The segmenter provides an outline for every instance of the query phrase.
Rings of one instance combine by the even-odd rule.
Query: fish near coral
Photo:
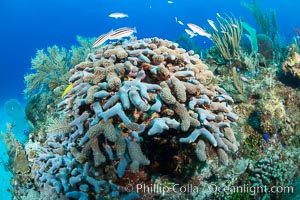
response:
[[[102,45],[103,44],[107,41],[112,33],[112,31],[109,32],[105,34],[100,35],[92,45],[92,48],[95,48]]]
[[[72,82],[65,90],[62,94],[61,97],[63,97],[70,91],[74,84]]]
[[[112,34],[110,34],[109,39],[112,40],[117,40],[122,39],[122,38],[131,36],[132,34],[137,32],[136,29],[137,28],[133,28],[123,27],[125,28],[120,28],[112,32]]]
[[[268,142],[269,144],[269,133],[267,132],[266,131],[263,135],[263,137],[267,144]]]

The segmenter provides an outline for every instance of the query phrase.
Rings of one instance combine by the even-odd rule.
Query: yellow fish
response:
[[[71,83],[65,90],[62,95],[61,97],[64,97],[69,91],[73,86],[73,83]]]

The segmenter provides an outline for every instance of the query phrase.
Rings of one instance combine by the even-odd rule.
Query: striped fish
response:
[[[124,27],[125,28],[120,28],[114,31],[113,32],[113,33],[109,35],[109,39],[112,40],[118,39],[122,39],[122,38],[131,36],[134,33],[136,33],[136,28],[132,28]]]
[[[94,48],[100,46],[106,42],[106,41],[110,39],[110,37],[113,32],[114,31],[111,31],[105,34],[103,34],[97,38],[95,42],[93,43],[92,48]]]
[[[187,25],[193,32],[199,34],[197,35],[204,36],[210,38],[211,38],[211,34],[207,33],[205,30],[198,26],[194,24],[190,23],[187,24]]]

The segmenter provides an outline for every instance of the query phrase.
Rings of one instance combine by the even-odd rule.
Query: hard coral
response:
[[[291,76],[292,76],[300,80],[300,56],[298,52],[297,53],[297,48],[295,45],[291,45],[289,49],[288,55],[285,62],[283,63],[282,68],[283,72],[288,75]]]
[[[258,46],[258,53],[259,53],[264,56],[267,60],[269,60],[273,58],[274,45],[272,39],[267,36],[268,35],[262,34],[257,34]]]
[[[217,86],[206,87],[202,84],[211,79],[212,74],[193,51],[186,52],[184,49],[178,48],[178,44],[157,38],[150,38],[141,40],[132,39],[107,45],[88,56],[88,62],[80,63],[73,70],[69,82],[74,84],[73,88],[64,96],[64,100],[58,104],[58,110],[66,117],[73,118],[69,124],[73,129],[66,134],[60,133],[49,135],[44,145],[45,153],[40,155],[35,162],[41,167],[34,173],[36,182],[40,186],[54,186],[57,193],[62,193],[66,196],[85,199],[91,196],[101,196],[114,197],[119,192],[117,187],[110,181],[104,179],[112,176],[103,169],[115,169],[118,177],[123,177],[129,164],[131,172],[138,173],[142,165],[149,165],[150,161],[143,152],[143,138],[150,139],[166,132],[170,134],[177,133],[174,139],[184,143],[199,141],[195,151],[201,162],[206,160],[206,146],[210,146],[219,157],[221,162],[226,165],[230,162],[230,152],[236,151],[238,145],[229,124],[237,119],[230,106],[233,102],[232,98],[221,88]],[[67,153],[63,155],[56,153],[58,148],[63,148]],[[87,186],[93,189],[86,190]],[[142,133],[148,133],[147,137]],[[89,79],[84,77],[88,75]]]

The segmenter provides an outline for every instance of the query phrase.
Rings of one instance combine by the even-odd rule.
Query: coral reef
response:
[[[6,123],[6,131],[5,133],[1,133],[2,138],[1,138],[4,143],[5,143],[7,152],[8,154],[8,162],[4,161],[1,157],[1,163],[13,176],[10,181],[12,186],[12,192],[13,196],[19,199],[21,199],[21,195],[22,196],[27,194],[27,188],[31,188],[33,185],[32,180],[30,174],[30,164],[27,159],[27,155],[22,144],[13,136],[15,135],[12,128],[12,125],[8,123],[7,125]]]
[[[212,28],[210,32],[211,32],[211,38],[213,42],[226,62],[227,62],[232,71],[233,81],[234,85],[240,94],[243,94],[243,90],[239,85],[238,79],[237,81],[236,66],[240,66],[240,50],[239,52],[240,43],[242,35],[242,26],[241,21],[233,16],[234,17],[227,16],[225,17],[217,16],[218,26],[219,26],[219,30],[216,28]]]
[[[271,60],[273,57],[274,49],[275,51],[273,41],[267,35],[263,34],[257,34],[258,46],[258,53],[259,53],[264,56],[267,60]]]
[[[24,132],[29,131],[30,126],[29,128],[28,120],[26,118],[24,110],[22,107],[20,102],[16,99],[11,99],[4,102],[4,109],[7,116],[11,119],[11,123],[13,131],[17,140],[23,144],[28,140],[28,135]]]
[[[265,144],[263,140],[263,139],[259,133],[255,132],[254,133],[250,135],[245,139],[241,145],[241,153],[244,157],[249,159],[253,159],[253,160],[262,153],[263,145]]]
[[[234,17],[226,16],[226,19],[225,17],[217,16],[217,20],[219,24],[219,30],[217,29],[213,29],[210,31],[212,36],[211,37],[212,40],[220,52],[223,57],[226,61],[230,61],[239,60],[240,56],[239,55],[239,50],[240,42],[242,34],[242,25],[240,20]]]
[[[288,76],[290,76],[297,79],[299,82],[300,80],[300,56],[298,52],[297,48],[295,45],[291,45],[288,50],[288,54],[286,59],[284,63],[282,65],[282,69],[284,73]]]
[[[1,132],[1,139],[5,145],[6,147],[6,151],[8,155],[8,160],[6,164],[5,161],[2,160],[2,161],[5,165],[6,169],[12,173],[13,173],[13,166],[16,150],[14,133],[12,131],[12,124],[8,123],[6,125],[6,132]]]
[[[60,48],[56,45],[52,47],[48,47],[46,53],[43,49],[37,51],[36,57],[30,62],[32,63],[31,70],[35,72],[25,76],[26,89],[24,92],[26,97],[30,97],[33,94],[37,93],[41,93],[48,90],[48,89],[52,89],[65,83],[66,85],[68,78],[68,72],[70,67],[69,62],[69,57],[67,49],[64,48]]]
[[[192,50],[196,53],[194,54],[199,54],[201,59],[202,59],[204,55],[205,57],[205,50],[204,50],[198,46],[198,45],[194,40],[190,40],[192,39],[186,34],[183,34],[179,36],[175,41],[175,42],[179,44],[180,47],[185,49],[188,50]]]
[[[42,123],[46,121],[47,113],[46,111],[52,112],[55,108],[56,103],[61,100],[59,98],[63,93],[68,84],[68,80],[70,76],[69,70],[80,62],[84,60],[91,51],[91,45],[93,38],[85,38],[78,36],[77,40],[80,46],[72,46],[70,50],[65,48],[61,48],[55,45],[46,49],[38,50],[35,57],[31,61],[31,72],[25,76],[26,89],[24,90],[25,96],[28,102],[25,109],[26,116],[34,126],[43,126],[43,124],[37,124],[37,122]]]
[[[299,119],[299,90],[282,84],[278,79],[279,59],[267,60],[276,49],[264,34],[259,51],[266,55],[257,54],[255,48],[250,55],[238,45],[235,51],[227,61],[216,46],[210,49],[206,66],[194,49],[187,51],[176,43],[158,38],[135,39],[117,41],[91,51],[89,43],[84,43],[80,49],[73,49],[79,56],[67,60],[70,64],[63,81],[63,85],[57,85],[50,89],[46,87],[46,92],[33,94],[27,106],[27,114],[34,123],[35,127],[25,148],[27,158],[25,166],[12,161],[24,160],[24,149],[13,142],[9,143],[11,159],[9,167],[14,174],[14,167],[19,172],[24,171],[24,175],[19,174],[13,183],[14,191],[20,198],[61,199],[151,199],[158,198],[173,199],[177,198],[204,199],[253,199],[252,194],[213,192],[208,189],[211,184],[226,187],[245,185],[257,185],[270,187],[278,185],[287,186],[299,177]],[[156,193],[128,191],[125,186],[131,185],[134,189],[138,184],[170,186],[177,184],[194,184],[200,192],[172,193]],[[218,30],[228,26],[234,31],[241,26],[240,21],[234,18],[218,16]],[[291,66],[298,66],[294,60],[298,48],[292,45],[283,69],[287,76],[292,75]],[[280,198],[282,194],[259,194],[257,198]],[[193,46],[181,38],[184,45]],[[16,154],[17,146],[19,159],[14,159]],[[42,107],[46,108],[46,112],[40,113]],[[218,76],[214,76],[212,72],[213,68]],[[31,184],[21,184],[22,180]],[[257,39],[256,34],[251,35]]]
[[[59,119],[54,120],[48,127],[47,136],[42,145],[42,152],[34,160],[32,174],[36,183],[39,188],[51,188],[56,194],[71,198],[82,199],[87,199],[92,196],[122,197],[126,195],[137,196],[133,193],[126,194],[111,181],[120,179],[128,173],[138,173],[151,162],[143,150],[143,140],[153,140],[167,134],[172,134],[179,143],[189,143],[196,144],[194,151],[200,161],[206,161],[216,158],[225,166],[231,164],[231,154],[237,151],[239,145],[231,128],[231,124],[239,118],[232,110],[233,100],[224,89],[216,85],[205,86],[213,77],[212,73],[193,51],[186,52],[175,43],[157,38],[149,38],[141,40],[133,39],[112,43],[96,50],[95,54],[89,54],[84,62],[78,64],[70,70],[71,75],[68,81],[74,85],[57,106],[57,115]],[[41,196],[45,196],[45,191],[41,190]],[[65,120],[70,123],[59,122],[59,120]]]
[[[245,65],[238,66],[237,76],[244,91],[244,95],[240,98],[233,92],[232,77],[230,73],[226,72],[227,67],[226,63],[218,62],[220,56],[214,51],[209,61],[211,65],[218,65],[215,71],[219,76],[217,82],[223,86],[226,91],[228,91],[235,101],[232,111],[240,116],[237,121],[238,131],[235,126],[232,126],[233,131],[238,132],[236,139],[240,144],[237,154],[232,155],[237,158],[247,158],[248,163],[248,167],[242,167],[237,169],[229,164],[236,176],[232,178],[228,170],[224,172],[221,168],[209,166],[211,171],[215,176],[217,180],[211,181],[215,184],[226,185],[234,184],[239,186],[245,184],[259,186],[260,183],[268,188],[279,186],[293,188],[296,194],[290,195],[294,197],[299,196],[296,181],[299,176],[299,159],[296,158],[299,154],[299,123],[299,103],[298,99],[299,94],[298,83],[288,86],[284,84],[282,80],[287,79],[288,81],[296,78],[291,73],[287,73],[282,77],[280,68],[281,64],[280,60],[273,56],[273,60],[267,60],[259,54],[248,55],[245,53],[241,53],[241,60]],[[259,194],[253,195],[245,194],[245,199],[261,198],[278,199],[283,199],[283,196],[290,196],[279,192],[272,194]],[[240,198],[240,194],[234,193],[228,196],[223,193],[206,194],[206,198],[223,199]],[[291,58],[298,51],[296,46],[289,47],[288,60],[284,64],[294,64]],[[274,48],[274,54],[278,53],[278,49]],[[231,182],[225,178],[230,176]],[[283,68],[283,72],[290,70]],[[210,182],[207,180],[202,180],[203,181]]]
[[[286,113],[285,110],[286,110],[282,102],[282,100],[277,97],[271,92],[270,94],[265,96],[260,103],[259,107],[260,107],[261,114],[260,119],[261,120],[260,125],[261,131],[264,133],[277,133],[279,129],[281,129],[287,119]]]
[[[250,175],[250,181],[252,182],[253,186],[257,186],[264,187],[268,189],[274,185],[285,186],[291,186],[293,182],[295,176],[299,170],[299,165],[297,165],[299,153],[299,150],[294,150],[294,153],[290,153],[289,151],[283,151],[280,149],[284,148],[279,144],[275,144],[274,146],[270,147],[268,153],[262,158],[255,163],[251,163],[249,167]],[[271,193],[271,199],[280,199],[281,194],[275,193]]]

